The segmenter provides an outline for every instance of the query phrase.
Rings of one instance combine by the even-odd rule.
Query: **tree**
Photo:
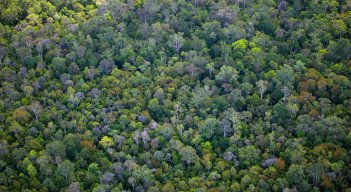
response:
[[[248,41],[245,39],[241,39],[239,40],[238,40],[232,43],[231,46],[232,46],[235,58],[241,59],[244,55],[247,48]]]
[[[175,33],[177,34],[172,34],[169,38],[168,45],[173,48],[174,48],[177,54],[179,54],[180,49],[182,48],[185,42],[185,39],[183,37],[183,33]]]
[[[102,174],[102,176],[100,176],[100,181],[103,185],[104,184],[108,185],[114,182],[114,174],[110,172],[105,172],[107,173]]]
[[[260,150],[256,149],[256,147],[252,145],[249,145],[239,149],[239,160],[242,165],[246,167],[250,166],[255,165],[259,162],[260,156]]]
[[[220,126],[223,131],[223,137],[226,137],[231,136],[229,135],[233,133],[233,128],[230,121],[226,119],[224,119],[220,122]]]
[[[209,94],[210,96],[210,91],[208,86],[206,86],[202,88],[198,87],[197,86],[192,94],[192,96],[193,96],[191,100],[193,104],[194,104],[197,111],[201,110],[200,109],[200,108],[204,108],[208,106],[208,100],[210,100]]]
[[[111,73],[115,66],[114,67],[114,62],[110,59],[105,59],[101,61],[100,61],[99,65],[99,69],[101,70],[103,74],[108,75]]]
[[[144,145],[148,143],[151,139],[149,136],[147,131],[145,130],[140,134],[142,135],[140,135],[142,140],[144,144]]]
[[[184,146],[186,147],[182,147],[179,152],[181,156],[181,160],[185,162],[188,166],[192,163],[195,163],[198,159],[200,157],[198,157],[196,152],[194,148],[190,146]]]
[[[312,178],[313,184],[315,186],[319,186],[321,181],[322,175],[324,172],[324,167],[322,163],[315,163],[313,164],[309,167],[308,172]]]
[[[216,17],[223,23],[224,23],[224,26],[227,26],[235,21],[237,18],[239,10],[239,7],[235,6],[229,6],[224,3],[218,3],[223,5],[219,5],[219,7],[215,14]]]
[[[51,65],[53,69],[55,72],[56,76],[58,76],[63,73],[67,71],[66,63],[66,59],[61,57],[56,57],[52,60],[52,64]]]
[[[162,188],[162,191],[165,192],[172,192],[176,191],[173,185],[172,184],[167,182]]]
[[[237,70],[229,66],[225,66],[225,65],[221,67],[219,72],[215,77],[216,81],[221,84],[231,84],[237,82],[238,77],[238,73]]]
[[[268,81],[262,80],[258,80],[260,81],[256,82],[257,87],[258,85],[259,90],[260,98],[263,99],[263,95],[267,89]]]
[[[344,34],[345,34],[347,30],[347,26],[342,19],[337,19],[339,20],[333,20],[332,22],[332,26],[334,29],[336,36],[342,37],[343,35]]]
[[[139,144],[140,136],[141,136],[139,131],[135,131],[133,138],[134,142],[138,145]]]
[[[134,177],[130,177],[128,178],[128,182],[131,186],[132,184],[133,191],[137,183],[137,181]]]
[[[74,173],[75,171],[74,164],[68,160],[65,160],[65,161],[59,164],[57,169],[56,172],[59,176],[61,176],[65,178],[65,182],[68,183],[74,180],[75,179],[75,175]]]
[[[158,118],[160,118],[162,115],[163,111],[161,106],[157,98],[154,98],[150,100],[148,106],[149,110],[154,114],[155,119]]]
[[[305,176],[303,168],[301,165],[296,165],[294,164],[290,166],[286,174],[286,177],[290,185],[292,186],[296,185],[295,186],[299,184],[303,181]]]
[[[135,178],[138,182],[139,183],[143,185],[143,186],[147,188],[151,186],[152,186],[155,181],[155,177],[152,171],[145,165],[144,165],[136,169],[132,174],[133,178]],[[129,179],[128,180],[129,182]]]
[[[159,3],[154,0],[145,1],[141,0],[142,4],[142,7],[137,10],[138,14],[140,18],[140,19],[146,23],[148,20],[152,20],[152,19],[157,12],[158,12],[160,8]]]
[[[214,70],[214,63],[210,63],[206,65],[206,69],[208,70],[209,74],[209,78],[211,79],[212,78],[212,74]]]
[[[30,164],[27,166],[27,170],[28,174],[31,178],[35,178],[36,177],[38,173],[37,169],[32,165],[34,164]]]
[[[69,185],[68,192],[81,192],[81,190],[79,182],[73,182]]]
[[[282,86],[283,87],[285,86],[291,89],[293,88],[294,78],[294,71],[292,67],[286,64],[284,64],[277,72],[276,74],[278,79]]]
[[[80,144],[81,138],[79,134],[74,134],[70,133],[66,135],[63,141],[66,150],[66,154],[68,157],[73,159],[77,154],[80,150]]]
[[[18,108],[13,111],[13,113],[12,118],[22,125],[29,122],[31,118],[31,114],[28,112],[23,108]]]
[[[3,1],[0,7],[0,8],[2,11],[0,15],[0,21],[3,22],[4,22],[4,24],[12,25],[16,23],[21,17],[22,13],[22,9],[19,1]]]
[[[265,52],[260,48],[255,46],[249,51],[249,55],[248,58],[256,75],[256,77],[265,65]]]
[[[59,164],[65,156],[65,147],[62,142],[58,141],[53,141],[49,143],[48,143],[45,148],[46,153],[54,159],[57,164]]]
[[[232,43],[232,48],[236,51],[245,51],[247,48],[248,41],[245,39],[241,39],[239,40],[238,40]]]
[[[21,140],[23,138],[25,131],[25,127],[21,126],[20,124],[15,121],[13,123],[12,121],[8,129],[9,132],[14,134],[15,138],[18,138],[16,139]]]
[[[278,10],[281,11],[285,11],[287,8],[287,2],[284,0],[280,2],[278,6]]]
[[[284,104],[286,104],[288,96],[290,95],[291,91],[289,87],[287,86],[283,86],[283,89],[282,87],[281,91],[283,94],[283,98]]]
[[[35,117],[37,121],[39,117],[43,110],[41,107],[39,102],[34,102],[32,103],[30,104],[32,105],[27,106],[27,110],[28,108],[35,116]]]
[[[224,112],[225,116],[228,120],[230,120],[232,127],[232,129],[231,129],[234,135],[237,134],[241,134],[238,132],[242,129],[241,122],[241,121],[237,112],[232,108],[228,109],[228,110]]]
[[[286,126],[290,123],[291,119],[291,115],[289,111],[286,106],[280,103],[279,103],[275,105],[274,106],[272,112],[272,121],[277,124],[282,126]]]
[[[104,149],[105,147],[105,149],[114,145],[114,142],[112,138],[108,136],[104,136],[100,141],[99,143]]]
[[[219,121],[217,119],[213,118],[207,118],[203,123],[200,128],[200,133],[202,137],[206,140],[210,140],[215,133],[215,130],[217,130],[219,126]]]
[[[128,10],[127,3],[126,5],[123,1],[117,0],[109,0],[106,5],[104,5],[100,6],[100,8],[101,12],[105,12],[105,10],[109,10],[109,13],[113,16],[111,17],[115,20],[123,19],[127,18],[128,14]]]
[[[103,184],[100,184],[98,185],[92,189],[92,192],[103,192],[108,190],[108,186]]]

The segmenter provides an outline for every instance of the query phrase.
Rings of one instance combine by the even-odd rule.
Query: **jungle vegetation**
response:
[[[194,192],[255,191],[309,192],[314,191],[351,191],[351,0],[91,0],[0,0],[0,191],[5,192],[68,192],[91,191],[95,192],[142,191],[155,192],[190,191]]]

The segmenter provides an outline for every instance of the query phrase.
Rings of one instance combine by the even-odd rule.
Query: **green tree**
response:
[[[108,136],[104,136],[100,141],[99,143],[103,148],[107,148],[113,146],[114,144],[114,142],[112,138]]]
[[[263,94],[266,92],[268,84],[268,81],[260,80],[257,82],[256,83],[257,87],[258,85],[259,90],[260,98],[263,99]]]
[[[29,122],[31,118],[31,114],[23,108],[17,108],[19,109],[15,109],[13,112],[12,118],[18,122],[23,125],[24,124]]]
[[[292,186],[296,185],[295,186],[299,184],[304,180],[305,176],[303,167],[300,165],[296,165],[294,164],[290,166],[286,174],[286,177],[290,185]]]
[[[35,178],[36,177],[38,173],[37,169],[32,165],[34,164],[30,164],[27,166],[27,170],[28,174],[31,178]]]
[[[195,163],[199,158],[197,155],[196,151],[193,147],[189,146],[184,146],[186,147],[181,148],[179,152],[181,156],[181,160],[185,162],[188,167],[191,163]]]
[[[238,73],[237,70],[229,66],[222,66],[219,72],[215,77],[216,81],[221,84],[231,84],[237,82],[238,77]]]
[[[200,133],[204,140],[210,140],[213,136],[215,134],[216,130],[219,130],[219,121],[217,119],[213,118],[207,118],[200,126]]]
[[[69,183],[75,179],[75,173],[74,175],[75,169],[74,164],[68,160],[66,160],[64,161],[58,165],[58,167],[56,171],[56,173],[60,176],[64,177],[66,183]]]
[[[142,166],[134,171],[132,175],[139,183],[143,185],[147,188],[151,186],[152,186],[155,181],[155,178],[151,170],[145,165]]]
[[[62,160],[66,155],[65,151],[65,147],[61,141],[53,141],[49,143],[48,143],[45,148],[46,153],[54,159],[56,159],[55,160],[57,164],[61,162]]]
[[[174,34],[169,37],[168,46],[174,48],[177,54],[179,54],[179,53],[185,42],[185,38],[184,40],[183,35],[182,33],[177,33],[175,34]]]
[[[250,166],[255,165],[259,162],[260,158],[260,150],[256,149],[256,147],[252,145],[249,145],[245,147],[239,149],[239,159],[241,163],[244,167],[246,167]]]

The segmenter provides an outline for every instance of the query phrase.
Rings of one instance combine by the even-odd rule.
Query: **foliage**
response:
[[[351,105],[351,15],[350,1],[338,0],[303,1],[299,0],[261,1],[238,0],[234,1],[193,0],[189,1],[133,0],[0,0],[0,191],[245,191],[350,191]]]

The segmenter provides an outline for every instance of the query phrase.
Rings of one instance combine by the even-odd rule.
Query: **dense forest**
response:
[[[249,191],[282,191],[286,192],[351,191],[351,0],[91,0],[0,0],[0,191],[74,192],[85,191],[101,192],[136,191],[161,192],[184,191],[200,192]]]

